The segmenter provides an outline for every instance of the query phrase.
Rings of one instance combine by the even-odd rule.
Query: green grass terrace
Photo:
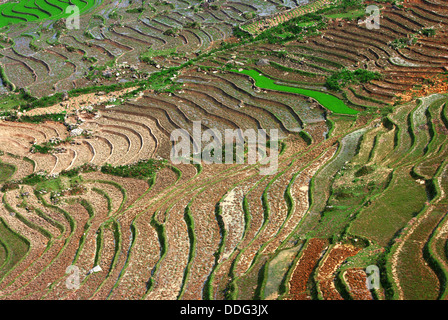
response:
[[[69,17],[72,13],[71,11],[66,9],[71,5],[76,5],[82,14],[97,5],[99,1],[91,0],[73,0],[69,2],[54,0],[25,0],[18,2],[11,2],[0,5],[0,12],[1,16],[0,23],[0,27],[4,27],[11,24],[30,22],[39,22],[49,20],[55,20]]]

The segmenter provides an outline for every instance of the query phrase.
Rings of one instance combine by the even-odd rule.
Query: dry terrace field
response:
[[[82,2],[80,29],[70,30],[64,27],[63,1],[9,3],[0,7],[2,18],[9,19],[0,30],[1,95],[0,100],[0,299],[283,299],[292,300],[329,299],[446,299],[448,274],[447,237],[447,156],[448,152],[447,55],[448,1],[426,0],[398,3],[376,3],[381,9],[381,29],[368,30],[363,10],[368,3],[340,1],[291,15],[282,1],[148,1]],[[275,128],[279,141],[278,169],[271,175],[261,175],[262,163],[175,163],[171,161],[172,133],[181,128],[193,136],[194,124],[200,122],[200,130],[266,130],[268,137],[267,153],[273,155],[274,138],[270,134]],[[381,274],[379,288],[367,288],[367,266],[377,266]],[[273,20],[282,16],[255,36],[237,28]],[[67,285],[69,265],[79,268],[79,286]],[[300,8],[300,2],[288,9]]]

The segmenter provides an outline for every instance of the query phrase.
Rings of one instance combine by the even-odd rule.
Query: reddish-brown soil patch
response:
[[[327,256],[318,271],[317,281],[319,282],[319,286],[322,293],[323,298],[326,300],[342,300],[343,298],[337,290],[334,284],[334,280],[338,267],[348,258],[354,255],[360,251],[360,249],[350,245],[343,245],[337,244],[332,248],[330,253]]]
[[[309,280],[312,273],[320,258],[325,246],[327,243],[327,241],[323,239],[311,239],[297,264],[290,281],[290,286],[289,299],[294,300],[310,300],[311,298],[307,290]]]
[[[346,271],[344,275],[345,280],[349,288],[350,293],[355,300],[373,300],[372,296],[366,285],[367,275],[363,269],[354,268]]]

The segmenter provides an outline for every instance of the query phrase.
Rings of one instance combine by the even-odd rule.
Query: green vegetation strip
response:
[[[3,218],[0,218],[0,232],[2,239],[2,246],[6,249],[7,254],[4,261],[0,260],[2,267],[0,270],[0,280],[3,282],[7,275],[9,275],[17,264],[24,260],[30,251],[30,247],[31,245],[28,239],[24,237],[12,229],[10,227]]]
[[[341,100],[333,95],[317,91],[312,90],[286,86],[277,84],[271,79],[259,73],[255,70],[231,70],[231,71],[244,74],[252,77],[255,81],[256,86],[264,89],[287,92],[294,93],[314,98],[323,106],[328,109],[336,113],[354,115],[358,113],[358,111],[350,108]]]

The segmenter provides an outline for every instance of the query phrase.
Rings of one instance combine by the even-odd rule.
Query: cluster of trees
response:
[[[180,31],[180,29],[178,28],[171,28],[166,30],[162,33],[165,35],[170,36],[176,36]]]
[[[382,78],[381,74],[377,72],[374,72],[363,69],[358,69],[354,71],[351,71],[347,69],[343,69],[333,74],[326,79],[325,85],[329,90],[339,91],[350,84],[366,83],[372,80],[377,80]]]
[[[310,13],[291,19],[271,28],[267,29],[254,38],[252,35],[238,26],[233,28],[233,34],[236,38],[252,41],[256,41],[263,40],[269,43],[281,43],[297,39],[305,35],[312,35],[319,31],[318,30],[326,28],[327,23],[327,19],[320,11],[315,13]],[[314,24],[307,26],[303,26],[302,23],[315,22]]]
[[[101,167],[101,172],[107,174],[123,177],[127,177],[143,179],[147,179],[151,178],[166,164],[166,160],[160,160],[150,159],[148,160],[144,160],[132,165],[113,166],[109,164],[106,164]]]
[[[417,41],[417,39],[415,35],[414,35],[409,38],[399,38],[394,40],[389,43],[389,46],[396,50],[397,49],[402,48],[406,48],[407,46],[415,44]]]

